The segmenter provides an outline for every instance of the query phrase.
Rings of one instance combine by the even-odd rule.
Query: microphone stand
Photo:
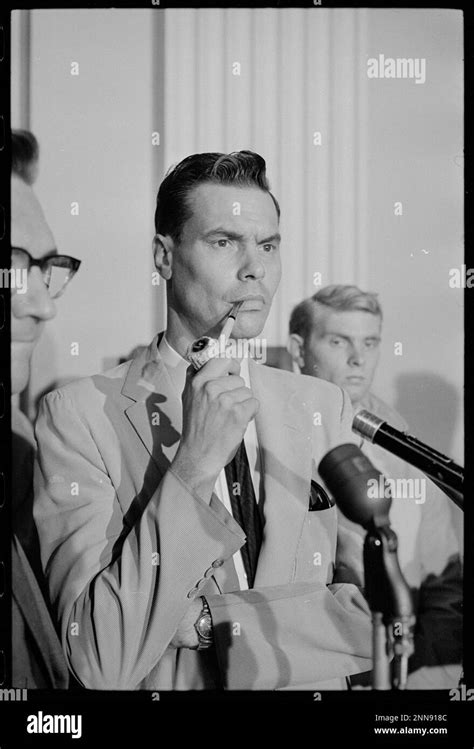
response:
[[[398,541],[396,534],[390,526],[389,511],[392,499],[386,489],[376,502],[368,494],[368,481],[374,479],[378,482],[382,476],[359,447],[350,442],[334,448],[327,453],[319,464],[318,471],[343,513],[351,522],[359,524],[367,530],[363,551],[365,582],[364,594],[372,613],[373,629],[373,689],[405,689],[408,675],[408,660],[414,649],[413,632],[415,620],[413,603],[410,589],[401,571],[397,555]]]
[[[365,595],[372,612],[373,634],[372,641],[373,665],[372,688],[379,690],[387,690],[391,688],[399,690],[405,689],[408,675],[408,659],[413,651],[413,629],[415,621],[413,603],[410,589],[400,569],[397,552],[398,542],[396,534],[383,516],[381,525],[377,523],[378,517],[374,516],[370,521],[364,544]]]

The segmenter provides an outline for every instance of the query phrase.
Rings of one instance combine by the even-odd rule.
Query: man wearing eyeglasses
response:
[[[38,156],[38,144],[33,135],[26,131],[12,131],[11,229],[12,261],[9,274],[11,289],[11,383],[13,396],[20,393],[28,386],[32,353],[46,322],[56,315],[55,299],[60,296],[79,267],[81,261],[57,253],[53,237],[38,200],[31,186],[36,176]],[[37,533],[32,514],[33,488],[32,476],[34,456],[36,448],[32,427],[26,416],[12,403],[12,522],[13,528],[12,551],[12,656],[12,685],[17,688],[67,688],[69,681],[68,671],[51,615],[40,559]]]

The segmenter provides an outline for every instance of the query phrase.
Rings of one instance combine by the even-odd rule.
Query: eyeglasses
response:
[[[11,262],[13,270],[26,270],[28,274],[30,269],[35,266],[39,267],[45,284],[48,289],[51,298],[56,299],[64,293],[66,287],[81,265],[81,261],[70,256],[64,255],[49,255],[38,260],[32,257],[30,253],[23,248],[17,247],[12,247],[12,258]]]

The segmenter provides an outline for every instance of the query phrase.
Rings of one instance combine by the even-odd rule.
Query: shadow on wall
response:
[[[460,395],[455,387],[442,378],[430,372],[419,372],[399,375],[396,380],[396,401],[393,406],[408,421],[410,433],[417,437],[440,452],[450,456],[453,448],[453,441],[460,405]]]

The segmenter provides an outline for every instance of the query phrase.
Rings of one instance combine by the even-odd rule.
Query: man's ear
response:
[[[287,349],[294,363],[297,364],[300,370],[304,367],[304,342],[303,338],[299,335],[294,333],[289,335],[287,345]]]
[[[172,275],[172,268],[174,245],[173,239],[168,235],[155,234],[153,241],[153,247],[154,263],[157,270],[165,281],[171,280]]]

